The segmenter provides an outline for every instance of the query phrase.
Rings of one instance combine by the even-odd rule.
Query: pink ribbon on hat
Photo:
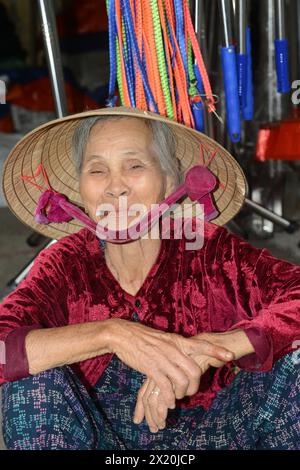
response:
[[[34,216],[36,222],[42,224],[68,222],[74,218],[79,220],[90,230],[102,239],[108,239],[113,242],[118,243],[131,239],[127,229],[116,231],[110,230],[98,224],[87,215],[78,207],[74,204],[70,202],[64,194],[57,192],[51,188],[46,172],[42,164],[40,164],[34,177],[28,176],[22,176],[23,179],[28,181],[43,191],[38,201]],[[186,195],[192,200],[204,205],[204,220],[208,221],[217,217],[219,213],[213,202],[212,192],[215,187],[217,182],[216,178],[210,170],[204,166],[196,165],[187,171],[184,183],[179,186],[162,202],[156,207],[143,216],[140,221],[131,227],[132,230],[136,230],[141,237],[156,223],[161,216],[167,212],[174,203]],[[47,188],[41,186],[32,181],[41,171],[46,182]]]

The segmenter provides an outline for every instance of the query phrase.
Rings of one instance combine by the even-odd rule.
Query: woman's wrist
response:
[[[234,360],[238,360],[242,357],[252,353],[255,351],[253,346],[245,332],[240,329],[219,333],[202,333],[201,336],[208,341],[222,347],[226,348],[234,354]]]
[[[234,360],[238,360],[242,357],[255,352],[255,350],[253,346],[245,332],[240,329],[236,329],[238,330],[233,330],[229,332],[219,333],[217,335],[221,345],[225,347],[234,353]]]
[[[127,321],[119,318],[111,318],[100,323],[105,323],[105,328],[103,328],[102,333],[104,334],[106,347],[109,353],[114,354],[118,351],[122,344],[124,340],[125,328],[126,324],[123,324]],[[101,325],[100,328],[101,331]]]

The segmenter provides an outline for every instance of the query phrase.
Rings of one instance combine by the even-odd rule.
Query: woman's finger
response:
[[[176,404],[176,398],[174,388],[174,386],[170,378],[158,369],[158,370],[155,371],[155,377],[150,377],[160,390],[168,407],[170,408],[174,408]]]
[[[159,430],[161,430],[165,428],[166,424],[166,420],[168,412],[168,408],[165,403],[162,396],[158,396],[156,401],[155,406],[151,404],[151,399],[150,402],[150,407],[153,418],[155,421]]]
[[[222,346],[213,343],[203,338],[203,340],[200,335],[189,338],[184,338],[185,345],[185,349],[188,354],[193,353],[197,353],[205,355],[214,357],[224,362],[226,362],[234,359],[234,355],[233,352]]]
[[[149,381],[147,388],[143,396],[143,402],[146,421],[147,421],[150,431],[155,433],[158,432],[158,427],[156,422],[152,414],[152,410],[153,404],[150,410],[150,403],[149,401],[151,396],[151,398],[152,402],[157,399],[157,395],[151,393],[154,389],[156,386],[154,381]]]
[[[144,394],[147,389],[148,384],[150,380],[150,379],[147,378],[144,382],[139,391],[137,397],[136,407],[135,408],[133,420],[135,424],[140,424],[143,420],[145,416],[144,410],[143,399]]]
[[[168,411],[168,407],[165,402],[163,396],[156,385],[154,381],[150,381],[148,385],[147,389],[144,395],[144,400],[145,416],[149,417],[149,424],[153,422],[155,423],[157,429],[161,430],[165,428],[166,423],[166,419]]]

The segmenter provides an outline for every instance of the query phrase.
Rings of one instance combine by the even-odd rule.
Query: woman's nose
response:
[[[112,197],[114,197],[118,198],[122,196],[128,196],[129,194],[129,188],[125,185],[123,180],[120,178],[112,178],[105,191],[106,195]]]
[[[120,198],[118,197],[124,196],[128,196],[129,192],[129,190],[127,189],[120,190],[116,189],[115,190],[109,189],[106,190],[106,195],[113,197]]]

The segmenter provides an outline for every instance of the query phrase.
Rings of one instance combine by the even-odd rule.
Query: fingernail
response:
[[[228,359],[231,359],[232,357],[232,353],[225,353],[225,357]]]

